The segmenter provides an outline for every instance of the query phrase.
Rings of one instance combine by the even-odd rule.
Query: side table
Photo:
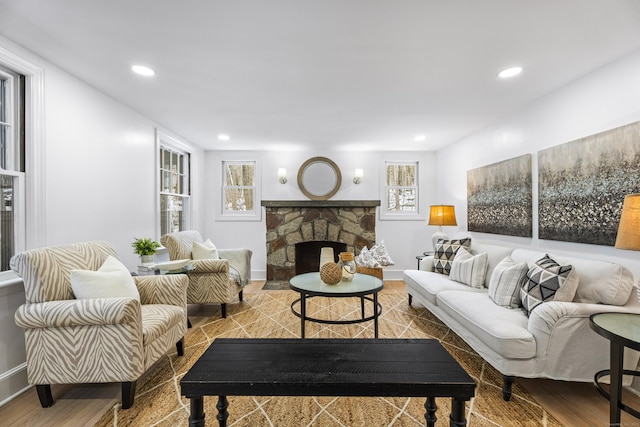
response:
[[[610,369],[597,372],[594,377],[594,383],[597,390],[610,401],[610,425],[619,425],[621,412],[622,409],[636,418],[640,418],[640,412],[622,403],[622,375],[640,376],[640,372],[623,369],[624,347],[640,351],[640,314],[628,313],[598,313],[590,316],[590,327],[597,333],[610,341]],[[600,378],[610,374],[610,394],[605,391],[599,382]]]

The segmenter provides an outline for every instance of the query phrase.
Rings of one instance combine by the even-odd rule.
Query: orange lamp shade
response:
[[[431,205],[430,208],[430,213],[428,225],[445,226],[457,226],[456,218],[455,213],[455,207],[452,205]]]
[[[615,248],[633,250],[640,250],[640,194],[631,194],[625,196],[623,207],[615,244]]]

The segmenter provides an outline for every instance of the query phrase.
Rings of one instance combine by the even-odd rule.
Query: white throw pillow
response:
[[[219,259],[218,251],[214,244],[213,244],[209,238],[203,243],[193,242],[192,251],[192,260],[205,259]]]
[[[384,244],[384,240],[382,240],[373,246],[369,251],[372,255],[374,259],[378,262],[380,266],[385,266],[394,265],[394,261],[391,258]]]
[[[507,256],[497,264],[490,278],[488,289],[489,297],[498,305],[509,308],[519,308],[521,304],[520,293],[521,286],[529,268],[526,262],[515,263],[511,257]]]
[[[98,271],[82,270],[71,270],[70,275],[71,286],[76,299],[108,298],[119,297],[131,297],[140,300],[139,294],[133,278],[125,266],[113,256],[109,256]]]
[[[484,253],[473,255],[462,245],[458,250],[452,262],[449,277],[452,280],[468,285],[474,288],[482,289],[483,287],[488,265],[488,257],[487,253]]]

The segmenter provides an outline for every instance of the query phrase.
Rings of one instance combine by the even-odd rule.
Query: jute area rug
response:
[[[128,410],[122,410],[120,402],[105,413],[96,425],[101,426],[188,426],[189,401],[181,396],[179,382],[182,377],[210,344],[218,337],[255,338],[298,338],[300,331],[300,320],[291,313],[290,304],[299,296],[294,291],[277,291],[264,291],[245,295],[244,302],[227,305],[228,317],[221,320],[219,309],[214,310],[211,316],[198,321],[185,337],[185,356],[177,357],[176,353],[168,354],[151,368],[138,382],[134,406]],[[469,426],[562,426],[559,422],[549,414],[521,387],[515,384],[511,402],[502,401],[502,376],[426,309],[408,305],[406,293],[383,291],[378,296],[383,308],[379,323],[379,338],[436,338],[456,358],[477,383],[476,396],[466,404],[466,416]],[[254,427],[261,426],[294,427],[424,426],[424,398],[271,397],[230,397],[228,427]],[[308,301],[308,312],[315,317],[335,319],[358,318],[360,307],[359,298],[322,298],[316,297]],[[373,322],[350,325],[326,325],[307,322],[306,333],[309,338],[373,338]],[[450,399],[437,399],[437,426],[449,426]],[[206,422],[208,426],[217,426],[216,397],[205,397]]]

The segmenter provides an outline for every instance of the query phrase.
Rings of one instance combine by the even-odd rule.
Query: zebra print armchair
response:
[[[226,318],[226,304],[234,301],[237,294],[239,302],[243,300],[242,288],[251,281],[251,264],[252,250],[241,248],[239,249],[218,249],[219,259],[196,259],[192,260],[193,270],[186,272],[189,279],[189,284],[187,292],[187,304],[221,304],[221,317]],[[192,251],[194,242],[203,243],[203,239],[198,231],[192,230],[187,230],[162,235],[160,242],[166,247],[171,260],[192,259]]]
[[[98,270],[109,256],[117,256],[114,249],[108,242],[87,242],[29,250],[15,255],[10,262],[11,267],[24,281],[26,303],[19,307],[15,315],[16,324],[25,330],[28,382],[36,386],[42,408],[54,404],[51,392],[51,384],[109,383],[122,382],[122,406],[125,410],[133,405],[137,379],[175,344],[178,356],[183,356],[183,338],[187,328],[186,307],[186,290],[189,280],[183,275],[133,277],[141,300],[129,297],[75,299],[71,284],[71,270]]]

